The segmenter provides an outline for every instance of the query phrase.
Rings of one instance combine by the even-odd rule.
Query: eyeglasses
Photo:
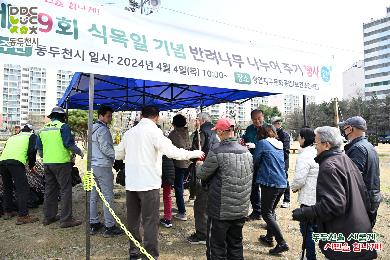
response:
[[[343,127],[343,131],[345,131],[352,126],[348,126],[344,128]]]
[[[315,145],[327,143],[326,140],[325,142],[321,142],[317,143],[319,142],[314,142],[313,145]]]

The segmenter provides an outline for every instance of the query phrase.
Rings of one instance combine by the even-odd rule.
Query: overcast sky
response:
[[[255,44],[262,45],[275,45],[295,50],[319,54],[327,56],[334,56],[334,63],[336,70],[336,79],[335,84],[341,85],[342,72],[349,68],[356,61],[363,58],[363,23],[367,23],[372,19],[382,18],[386,16],[386,7],[390,7],[390,0],[332,0],[324,1],[302,0],[275,0],[271,1],[255,0],[161,0],[161,6],[159,12],[151,15],[162,19],[209,31],[218,31],[223,34],[228,34],[232,30],[232,26],[220,24],[225,23],[245,27],[239,30],[250,36],[250,41]],[[116,3],[111,5],[122,9],[129,2],[125,0],[93,0],[102,3]],[[220,22],[207,21],[201,18],[206,18]],[[252,29],[258,32],[250,31]]]

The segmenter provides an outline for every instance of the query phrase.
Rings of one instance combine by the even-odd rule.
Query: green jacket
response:
[[[244,139],[245,143],[252,143],[256,144],[258,140],[257,139],[257,134],[258,128],[254,125],[253,124],[249,126],[246,129],[245,134],[241,137]],[[252,155],[254,153],[255,149],[249,149]]]

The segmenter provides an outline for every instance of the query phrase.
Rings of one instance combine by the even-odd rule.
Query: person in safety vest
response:
[[[43,161],[45,177],[44,213],[43,225],[48,225],[60,220],[60,228],[66,228],[80,225],[82,222],[73,218],[72,213],[72,170],[71,157],[72,153],[77,154],[83,158],[84,154],[77,146],[71,132],[69,125],[65,123],[65,111],[60,107],[54,107],[48,117],[52,120],[39,131],[36,145],[40,156]],[[58,195],[61,194],[61,214],[57,216],[58,208]]]
[[[29,168],[31,169],[35,166],[36,158],[36,149],[35,151],[36,136],[32,132],[32,126],[27,124],[23,128],[19,134],[14,135],[9,138],[0,157],[0,172],[3,180],[4,192],[4,201],[3,205],[4,213],[4,219],[9,219],[17,215],[16,225],[31,223],[38,221],[39,219],[29,214],[27,204],[30,190],[27,178],[25,165],[28,163]],[[18,213],[14,212],[13,197],[13,189],[14,185],[16,190],[16,196],[18,209]]]

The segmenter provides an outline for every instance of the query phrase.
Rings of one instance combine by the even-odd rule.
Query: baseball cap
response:
[[[233,127],[235,126],[235,121],[229,118],[220,118],[216,123],[214,128],[211,129],[214,130],[218,130],[225,131],[229,130]]]
[[[281,117],[277,116],[274,117],[273,116],[271,120],[272,124],[273,124],[277,122],[282,122],[283,121]]]
[[[363,130],[367,130],[366,120],[359,116],[353,116],[355,117],[348,118],[348,119],[344,121],[339,123],[338,125],[342,127],[346,126],[347,125],[351,125],[349,126],[354,127]]]

